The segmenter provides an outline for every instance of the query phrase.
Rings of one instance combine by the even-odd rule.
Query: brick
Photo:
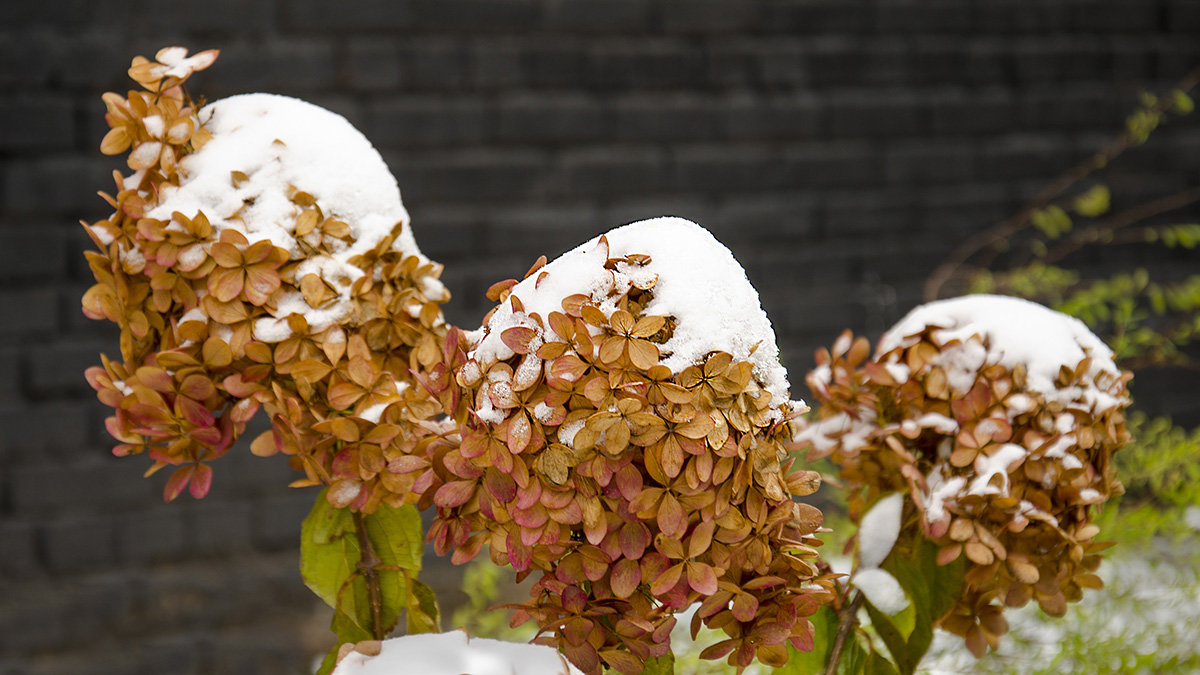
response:
[[[948,39],[936,41],[920,41],[910,49],[902,49],[895,55],[899,58],[906,60],[908,77],[904,80],[916,84],[935,85],[960,83],[968,79],[970,62],[963,56],[970,45],[961,41]],[[883,55],[876,52],[868,52],[878,59]]]
[[[105,463],[95,461],[64,466],[56,464],[14,467],[8,471],[8,491],[13,513],[25,515],[68,514],[87,509],[102,509],[110,511],[126,508],[137,508],[152,504],[161,499],[162,483],[170,472],[163,470],[164,477],[147,480],[140,477],[148,463],[140,463],[136,460],[115,461],[111,459]]]
[[[1067,143],[1057,136],[1018,134],[1010,134],[986,140],[981,146],[978,167],[978,177],[984,180],[1002,180],[1019,178],[1025,176],[1050,176],[1067,168],[1077,158]]]
[[[1081,32],[1106,33],[1130,33],[1151,32],[1157,29],[1162,8],[1160,3],[1140,3],[1132,4],[1115,0],[1090,0],[1073,4],[1071,22],[1073,28]]]
[[[485,110],[480,100],[401,99],[369,104],[366,110],[366,122],[364,131],[379,148],[434,146],[448,146],[477,143],[485,138]]]
[[[0,337],[21,336],[52,332],[59,327],[58,312],[58,299],[55,289],[39,287],[19,290],[0,290]]]
[[[0,347],[0,404],[9,405],[23,401],[25,396],[21,362],[23,350],[13,347]]]
[[[483,214],[478,208],[449,205],[425,207],[414,206],[412,210],[414,234],[418,239],[422,252],[431,258],[446,265],[446,272],[452,271],[458,261],[472,256],[474,248],[481,242],[484,235],[482,220]],[[445,284],[446,278],[444,271],[442,280]]]
[[[310,490],[292,490],[282,496],[269,497],[260,500],[255,504],[253,519],[253,538],[256,548],[266,551],[277,551],[294,549],[298,546],[301,523],[310,511],[318,492]]]
[[[62,97],[39,98],[21,98],[0,102],[0,151],[24,152],[33,151],[43,152],[70,148],[75,144],[74,104],[70,99]]]
[[[663,216],[677,216],[703,224],[711,220],[712,207],[705,195],[698,193],[676,194],[668,196],[650,196],[625,198],[603,210],[601,221],[608,227]]]
[[[651,5],[643,0],[548,0],[544,5],[543,26],[546,30],[554,32],[603,33],[619,33],[624,34],[645,32],[649,27],[651,14]]]
[[[20,405],[0,408],[0,423],[11,432],[0,438],[0,453],[14,459],[21,454],[20,463],[69,460],[88,455],[103,457],[103,451],[114,442],[107,438],[108,443],[97,447],[90,432],[94,429],[104,430],[94,414],[101,404],[87,400],[73,401],[55,399],[44,402],[32,403],[24,400]]]
[[[905,93],[866,91],[834,92],[829,98],[829,118],[833,136],[854,138],[904,136],[917,134],[920,123],[923,99],[914,95]]]
[[[970,30],[973,23],[973,13],[971,4],[954,1],[936,1],[884,0],[877,5],[876,29],[879,33],[889,35],[901,33],[945,33],[960,34]]]
[[[866,44],[860,40],[847,37],[832,37],[812,39],[811,46],[806,48],[809,80],[815,87],[882,86],[893,86],[906,83],[921,74],[912,60],[919,49],[898,41],[885,39],[873,40]]]
[[[1062,2],[1040,2],[1036,0],[994,0],[987,2],[976,3],[974,9],[976,31],[991,33],[1030,33],[1037,34],[1061,30],[1068,25],[1071,11],[1070,3]]]
[[[1167,14],[1166,27],[1170,33],[1200,33],[1200,5],[1190,0],[1173,0],[1167,3]]]
[[[885,154],[887,177],[888,183],[917,183],[966,182],[972,178],[975,160],[974,151],[967,145],[952,143],[905,142],[888,149]]]
[[[496,115],[496,138],[505,142],[538,143],[579,141],[608,139],[613,138],[603,110],[594,98],[579,94],[565,95],[529,95],[508,97],[498,103]]]
[[[226,555],[250,551],[253,540],[253,506],[247,501],[222,501],[218,499],[207,498],[201,501],[186,505],[182,510],[188,538],[186,547],[198,555]]]
[[[358,0],[353,11],[319,0],[293,0],[284,4],[283,25],[288,28],[301,31],[348,31],[389,31],[409,29],[414,24],[412,3],[389,0]]]
[[[422,31],[437,30],[493,32],[525,30],[539,22],[539,4],[523,0],[441,0],[433,3],[411,3],[411,10],[415,27]]]
[[[104,157],[48,156],[19,162],[5,162],[3,177],[3,193],[5,208],[18,213],[39,212],[61,214],[65,217],[93,220],[107,210],[107,205],[96,196],[95,190],[108,188],[112,183],[111,173],[113,164]]]
[[[771,149],[756,145],[738,146],[720,145],[716,146],[700,146],[683,148],[675,153],[674,160],[677,185],[684,190],[717,191],[724,193],[739,191],[761,191],[779,187],[783,177],[781,157]]]
[[[488,90],[500,88],[515,88],[524,85],[523,49],[516,45],[506,43],[502,44],[485,43],[471,45],[466,55],[468,80],[474,86]]]
[[[799,192],[782,192],[726,198],[718,204],[709,217],[701,223],[721,241],[729,245],[737,243],[802,244],[817,232],[816,201],[809,195]]]
[[[29,281],[54,279],[62,276],[65,268],[64,257],[65,230],[63,228],[35,227],[19,230],[0,228],[0,279]]]
[[[7,87],[46,87],[49,83],[52,66],[52,59],[48,59],[46,52],[51,50],[44,35],[37,32],[24,30],[19,33],[12,31],[5,33],[4,40],[0,40],[0,86]]]
[[[507,210],[490,215],[486,223],[486,250],[501,255],[532,255],[543,254],[552,259],[599,234],[599,230],[609,227],[609,224],[600,222],[595,208],[586,206],[554,207],[534,206]]]
[[[6,579],[23,578],[31,576],[42,569],[37,553],[36,528],[30,521],[20,520],[0,520],[0,576]]]
[[[910,197],[905,193],[866,193],[860,189],[852,192],[830,194],[824,201],[824,230],[827,237],[868,237],[890,232],[903,232],[911,230],[914,222]]]
[[[1019,109],[1015,100],[1007,90],[997,88],[988,90],[956,91],[931,99],[932,125],[933,132],[938,135],[980,135],[993,137],[1012,128],[1017,121]]]
[[[789,41],[768,42],[748,55],[749,66],[762,86],[769,89],[798,89],[815,82],[827,73],[821,68],[828,66],[819,59],[814,59],[802,43]]]
[[[523,150],[507,150],[502,153],[471,150],[388,162],[404,190],[405,199],[414,204],[443,202],[470,203],[499,198],[510,199],[536,193],[544,180],[548,160],[542,152]]]
[[[587,82],[590,77],[588,53],[576,42],[568,42],[549,44],[538,42],[521,49],[520,64],[522,81],[526,86],[534,88],[555,88],[578,89],[580,82]]]
[[[589,56],[590,79],[596,86],[648,88],[693,86],[704,82],[706,74],[705,60],[702,51],[685,44],[670,42],[640,42],[636,43],[613,43],[603,50],[593,50]]]
[[[613,137],[618,140],[674,141],[679,140],[713,140],[719,136],[722,127],[723,101],[683,94],[665,96],[657,95],[632,96],[615,101],[612,106],[613,121]]]
[[[384,38],[364,37],[349,41],[345,62],[344,79],[350,87],[375,93],[395,89],[402,83],[400,56],[400,46],[395,40]]]
[[[276,28],[279,24],[276,7],[279,3],[269,0],[204,0],[204,2],[182,2],[172,6],[171,11],[147,11],[139,15],[147,32],[177,30],[181,25],[193,32],[235,33],[251,27],[258,31],[266,31]]]
[[[1068,130],[1076,133],[1087,130],[1099,130],[1105,133],[1117,133],[1123,126],[1125,111],[1124,107],[1132,102],[1121,99],[1108,87],[1086,87],[1056,88],[1053,92],[1043,91],[1027,94],[1021,104],[1022,123],[1028,127],[1040,129]]]
[[[691,33],[723,33],[744,31],[757,25],[759,8],[759,3],[751,2],[741,2],[733,3],[722,0],[676,0],[660,4],[660,17],[664,30],[668,32]]]
[[[786,186],[813,189],[822,187],[872,184],[882,180],[883,160],[871,146],[858,142],[812,143],[784,149],[782,166]]]
[[[68,639],[64,624],[68,614],[64,609],[64,584],[37,580],[24,580],[13,584],[6,578],[0,586],[0,596],[5,600],[0,605],[0,655],[22,657],[34,652],[61,649]],[[66,583],[65,588],[74,591],[74,584]]]
[[[760,3],[759,12],[759,26],[761,30],[774,33],[813,35],[826,35],[840,33],[870,32],[873,16],[871,10],[872,4],[864,0],[772,0]]]
[[[43,530],[43,545],[47,569],[54,573],[75,572],[109,567],[116,562],[116,555],[112,520],[107,518],[76,517],[47,524]]]
[[[123,565],[137,565],[181,559],[187,551],[185,537],[184,516],[176,504],[155,507],[151,510],[119,517],[116,521],[117,552]]]
[[[664,188],[672,184],[666,168],[666,156],[662,151],[654,148],[613,146],[565,151],[553,173],[552,193],[573,196],[582,193],[601,196],[618,195],[622,197]]]
[[[29,360],[30,378],[29,383],[31,395],[46,396],[60,394],[91,394],[92,390],[83,375],[86,368],[99,364],[99,353],[103,351],[113,352],[113,345],[95,340],[41,344],[30,349]]]
[[[310,92],[332,86],[337,80],[337,65],[333,45],[326,41],[293,38],[284,41],[270,40],[241,45],[233,45],[223,48],[217,65],[203,74],[207,81],[227,91],[261,91],[305,97]]]
[[[725,137],[735,140],[781,140],[814,139],[822,136],[827,126],[828,109],[817,96],[802,94],[775,95],[763,98],[740,95],[731,96],[724,104],[721,113],[721,129]]]
[[[460,41],[439,39],[416,42],[406,42],[399,45],[401,70],[400,89],[406,91],[421,89],[433,89],[441,91],[462,88],[469,80],[471,69],[471,63],[466,49]]]

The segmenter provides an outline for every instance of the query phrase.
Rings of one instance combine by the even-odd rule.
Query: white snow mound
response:
[[[1027,300],[1012,297],[980,294],[933,302],[917,307],[880,338],[876,354],[883,355],[897,348],[913,344],[916,336],[929,326],[941,327],[933,336],[944,343],[954,339],[964,341],[972,335],[979,335],[989,347],[985,354],[968,348],[944,351],[942,357],[949,360],[944,364],[952,387],[956,384],[956,373],[973,385],[976,373],[982,366],[1000,363],[1011,369],[1021,362],[1027,367],[1027,389],[1054,397],[1054,382],[1062,365],[1073,369],[1086,357],[1090,357],[1092,375],[1104,372],[1117,377],[1120,371],[1113,362],[1111,350],[1078,319]]]
[[[393,247],[406,254],[420,256],[396,182],[377,150],[344,117],[299,99],[255,92],[231,97],[207,105],[198,113],[204,128],[213,134],[210,141],[180,161],[181,185],[162,189],[158,205],[146,215],[168,222],[176,211],[190,218],[202,211],[218,232],[232,228],[244,234],[251,243],[267,240],[288,251],[292,260],[307,258],[296,271],[296,279],[315,272],[339,291],[342,301],[323,308],[310,308],[297,293],[280,300],[275,316],[281,319],[294,312],[304,314],[311,327],[320,328],[342,319],[348,310],[349,286],[364,273],[347,260],[375,247],[400,222],[404,226]],[[306,256],[294,236],[295,220],[301,209],[288,198],[298,190],[313,196],[323,215],[344,221],[350,228],[350,244],[326,237],[329,255]],[[286,327],[266,320],[256,327],[257,338],[277,342],[291,335]],[[234,171],[244,175],[245,180],[234,180]],[[443,289],[431,287],[436,295]]]
[[[334,675],[582,675],[581,671],[571,665],[553,647],[480,638],[469,638],[465,631],[458,630],[439,634],[418,634],[384,640],[379,654],[373,658],[354,651],[346,656],[333,671]]]
[[[511,357],[513,352],[501,341],[501,332],[511,327],[530,324],[529,315],[538,314],[544,323],[551,312],[562,312],[562,298],[581,293],[590,296],[608,316],[617,309],[607,298],[610,287],[622,291],[647,279],[658,278],[652,289],[653,299],[645,308],[646,315],[672,316],[678,321],[671,338],[660,346],[660,362],[676,374],[693,365],[700,364],[711,351],[726,351],[740,361],[751,361],[756,381],[773,396],[773,406],[787,402],[789,386],[770,321],[762,309],[758,295],[732,253],[699,224],[678,217],[662,217],[628,224],[607,232],[608,252],[597,237],[566,253],[515,286],[510,294],[523,304],[524,312],[515,312],[510,300],[497,308],[477,339],[469,358],[484,364]],[[646,254],[652,259],[645,267],[620,263],[613,272],[604,268],[606,260],[631,254]],[[546,339],[559,339],[549,329]]]

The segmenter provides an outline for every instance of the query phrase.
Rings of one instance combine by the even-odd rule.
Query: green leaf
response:
[[[912,654],[908,642],[887,615],[877,609],[868,601],[864,605],[874,629],[882,639],[896,661],[896,669],[904,675],[912,675],[923,654]],[[874,672],[869,669],[873,659],[868,661],[868,672]]]
[[[409,578],[409,588],[407,612],[407,634],[440,632],[440,624],[439,609],[435,593],[431,588],[414,578]]]
[[[414,505],[406,505],[396,508],[381,504],[374,513],[364,515],[369,538],[372,546],[384,565],[393,565],[405,570],[415,572],[421,570],[423,547],[420,514]]]
[[[1105,213],[1110,209],[1111,201],[1111,195],[1109,190],[1104,184],[1094,186],[1074,199],[1073,204],[1074,210],[1082,216],[1094,218]]]
[[[340,644],[333,647],[324,657],[315,675],[330,675],[337,664],[337,658],[340,648]]]
[[[673,675],[675,662],[673,654],[669,652],[666,655],[646,661],[643,675]]]
[[[864,675],[899,675],[898,668],[880,654],[876,652],[872,652],[865,663]]]
[[[1181,90],[1175,90],[1172,94],[1172,109],[1175,113],[1183,115],[1189,114],[1193,111],[1195,106],[1191,97],[1185,92]]]
[[[324,489],[317,497],[312,510],[303,522],[301,532],[300,572],[305,584],[331,607],[337,608],[339,593],[362,557],[355,536],[352,516],[348,510],[332,508],[327,502]]]

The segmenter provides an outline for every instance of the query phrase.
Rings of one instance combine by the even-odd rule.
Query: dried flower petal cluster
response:
[[[207,493],[213,473],[207,463],[225,453],[260,406],[271,416],[274,427],[251,445],[256,454],[286,453],[307,477],[296,484],[328,484],[330,503],[369,511],[382,502],[394,504],[415,500],[410,488],[418,473],[407,459],[442,441],[449,431],[432,421],[457,402],[448,377],[431,371],[442,362],[445,327],[439,305],[449,297],[437,278],[441,269],[414,249],[397,191],[391,219],[382,225],[344,214],[343,203],[311,193],[271,174],[286,163],[287,142],[265,140],[274,153],[270,160],[212,175],[211,164],[196,163],[228,138],[209,129],[225,111],[255,108],[260,117],[291,100],[254,94],[235,105],[219,102],[200,111],[181,86],[192,72],[210,66],[218,53],[209,50],[191,57],[180,47],[162,49],[154,61],[136,58],[129,74],[146,90],[104,95],[111,130],[101,143],[104,154],[129,153],[130,176],[116,175],[116,196],[103,195],[115,210],[108,218],[85,227],[99,250],[86,253],[97,283],[83,297],[84,313],[115,322],[121,327],[121,362],[106,359],[86,373],[100,400],[116,410],[106,423],[121,455],[147,452],[155,462],[150,472],[169,465],[178,467],[167,484],[165,498],[172,499],[187,487],[195,498]],[[225,200],[193,200],[194,185],[213,180]],[[427,386],[411,386],[413,371],[422,373]]]
[[[851,517],[857,521],[878,496],[897,491],[909,494],[903,522],[940,546],[939,563],[946,564],[964,555],[968,563],[961,599],[938,625],[962,637],[978,657],[1008,630],[1001,609],[1035,600],[1046,613],[1061,617],[1068,602],[1079,601],[1083,589],[1102,586],[1095,572],[1109,543],[1095,541],[1100,529],[1092,523],[1093,509],[1123,489],[1113,474],[1112,453],[1128,441],[1123,412],[1130,402],[1125,385],[1130,377],[1113,366],[1110,353],[1075,320],[1011,298],[982,298],[945,306],[965,310],[968,302],[989,318],[979,323],[944,317],[933,304],[920,321],[908,321],[881,340],[880,352],[871,360],[867,340],[843,333],[831,351],[821,350],[807,381],[820,405],[820,418],[796,436],[813,447],[810,456],[831,456],[851,496]],[[1057,331],[1017,325],[1050,361],[1033,363],[1021,357],[1027,345],[1015,344],[987,326],[1013,311],[1031,312]],[[1065,352],[1078,361],[1058,363],[1055,372],[1046,365]]]
[[[522,576],[539,572],[530,600],[518,609],[513,623],[531,619],[585,672],[599,673],[604,665],[622,672],[641,673],[646,661],[667,654],[675,613],[699,601],[693,624],[723,629],[728,638],[703,653],[743,667],[755,658],[775,666],[787,661],[787,641],[804,650],[812,649],[812,625],[807,619],[829,596],[829,581],[817,571],[814,533],[821,524],[821,511],[792,499],[816,491],[818,474],[793,468],[781,444],[792,434],[790,402],[776,400],[757,383],[750,364],[718,350],[676,374],[660,363],[660,349],[675,331],[677,317],[648,313],[659,279],[648,271],[652,258],[635,252],[611,258],[608,240],[601,236],[592,251],[610,273],[601,287],[560,297],[560,311],[527,313],[510,280],[493,286],[488,297],[501,303],[463,347],[477,347],[490,330],[502,330],[502,351],[469,350],[457,363],[456,377],[474,408],[460,419],[462,445],[436,454],[426,493],[438,511],[429,535],[439,553],[452,552],[455,563],[470,560],[487,545],[496,564],[511,564]],[[488,321],[506,303],[516,323],[498,328]],[[544,257],[526,277],[525,284],[545,282]]]

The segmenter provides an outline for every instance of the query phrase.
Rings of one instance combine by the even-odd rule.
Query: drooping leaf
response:
[[[440,612],[436,597],[432,589],[414,578],[408,578],[409,586],[407,613],[407,633],[410,634],[440,631]]]
[[[838,620],[836,612],[830,606],[824,606],[808,618],[813,625],[813,650],[806,652],[797,650],[793,645],[788,645],[789,659],[785,666],[775,669],[775,674],[792,675],[807,675],[824,672],[829,653],[835,638]]]

